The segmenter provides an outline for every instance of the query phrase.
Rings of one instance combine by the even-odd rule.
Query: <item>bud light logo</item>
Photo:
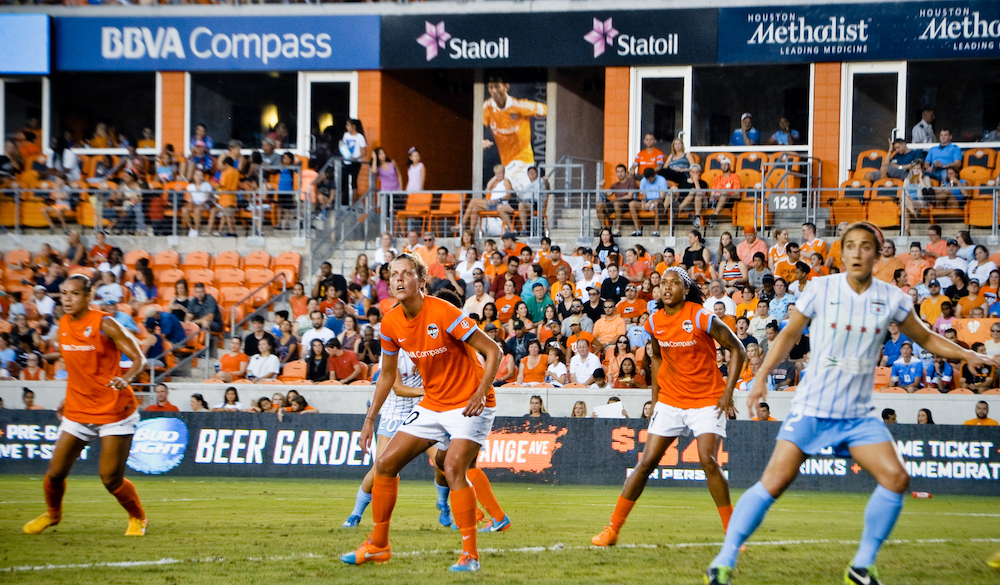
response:
[[[188,431],[184,422],[179,419],[163,417],[143,420],[137,425],[127,463],[128,467],[141,473],[156,475],[166,473],[179,465],[183,459],[188,439]]]

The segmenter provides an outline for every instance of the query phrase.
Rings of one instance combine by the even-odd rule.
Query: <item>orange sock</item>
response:
[[[475,489],[476,496],[486,509],[493,519],[499,521],[504,518],[505,513],[494,496],[489,479],[481,469],[475,468],[470,468],[467,473],[467,477]]]
[[[399,477],[383,477],[375,474],[372,492],[372,517],[375,524],[371,539],[372,544],[380,548],[388,546],[388,537],[390,520],[396,501],[398,493]]]
[[[611,526],[617,533],[621,529],[633,507],[635,505],[635,501],[627,500],[623,496],[619,496],[616,506],[611,518]]]
[[[462,536],[463,552],[469,553],[475,560],[479,558],[476,539],[477,529],[475,515],[476,505],[476,491],[473,486],[455,491],[451,491],[451,503],[453,516]]]
[[[145,519],[145,514],[134,485],[128,479],[124,479],[122,485],[116,490],[111,492],[122,506],[128,513],[131,518]]]
[[[732,504],[726,506],[717,508],[724,528],[724,532],[728,531],[729,522],[733,512],[733,508]]]
[[[65,481],[59,481],[58,483],[52,482],[48,476],[46,475],[43,481],[43,488],[49,517],[55,520],[61,520],[61,509],[62,501],[65,491]]]

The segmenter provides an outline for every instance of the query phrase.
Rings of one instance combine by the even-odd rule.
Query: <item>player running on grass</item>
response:
[[[91,440],[100,436],[101,446],[99,473],[103,484],[130,515],[126,536],[144,536],[147,520],[134,485],[123,476],[139,414],[137,408],[138,402],[129,383],[144,370],[146,361],[137,340],[108,314],[89,309],[92,287],[90,279],[81,275],[73,275],[61,285],[61,302],[65,312],[59,323],[59,345],[68,376],[59,435],[43,484],[47,512],[23,526],[26,534],[37,534],[61,521],[65,480],[77,458]],[[122,375],[120,364],[122,352],[132,360],[132,366]]]
[[[655,341],[651,355],[654,410],[649,426],[645,448],[633,472],[626,481],[608,527],[590,540],[595,546],[615,546],[622,526],[666,450],[680,434],[689,428],[696,437],[700,461],[705,473],[709,490],[718,509],[725,531],[732,511],[728,484],[716,459],[720,439],[726,436],[727,414],[735,414],[732,396],[738,376],[730,376],[728,383],[724,382],[716,362],[716,341],[730,353],[729,372],[740,372],[746,357],[744,346],[728,326],[703,307],[703,293],[682,268],[672,267],[664,272],[661,282],[661,309],[654,312],[644,326]]]
[[[361,564],[368,561],[385,562],[390,559],[389,524],[398,492],[398,473],[405,465],[439,442],[446,448],[443,465],[451,493],[452,512],[462,536],[463,552],[451,571],[476,571],[480,568],[476,537],[476,495],[466,476],[490,430],[495,416],[495,401],[491,383],[498,369],[500,349],[467,315],[446,301],[423,295],[428,268],[418,256],[402,254],[391,263],[390,289],[400,304],[388,313],[382,323],[383,368],[363,427],[361,439],[366,449],[370,448],[374,420],[390,390],[397,371],[397,355],[400,349],[408,353],[422,373],[425,395],[376,461],[372,493],[372,509],[375,526],[372,536],[355,551],[342,556],[341,561],[350,564]],[[486,356],[485,368],[480,362],[476,350]]]
[[[860,545],[843,578],[845,584],[879,585],[874,563],[881,544],[888,537],[900,513],[909,479],[887,426],[877,417],[872,397],[875,367],[890,323],[898,322],[900,331],[920,347],[949,360],[967,361],[971,366],[1000,365],[1000,359],[965,350],[928,329],[913,310],[911,298],[896,287],[873,278],[872,269],[882,247],[882,233],[869,223],[857,223],[848,228],[841,238],[844,273],[813,279],[798,300],[785,328],[773,342],[757,373],[747,403],[752,415],[766,395],[766,377],[788,354],[808,325],[810,329],[811,358],[793,400],[791,410],[778,435],[774,452],[759,482],[742,495],[736,507],[721,551],[711,564],[704,581],[712,585],[729,585],[740,545],[758,528],[770,506],[796,478],[804,459],[831,445],[838,456],[849,455],[879,482],[866,507]]]

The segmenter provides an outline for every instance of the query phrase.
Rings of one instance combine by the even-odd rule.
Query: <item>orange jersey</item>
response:
[[[430,410],[441,412],[464,407],[475,393],[485,375],[485,371],[476,352],[472,346],[465,343],[475,332],[476,324],[463,312],[449,303],[434,297],[425,297],[423,306],[414,320],[407,319],[402,307],[395,308],[386,315],[381,325],[381,345],[383,353],[395,356],[402,348],[416,365],[422,376],[425,394],[419,405]],[[486,407],[496,406],[494,393],[490,388],[486,398]]]
[[[783,246],[779,244],[776,244],[770,248],[768,252],[768,260],[772,262],[776,265],[781,262],[788,260],[787,251],[787,244]]]
[[[774,277],[784,279],[787,283],[791,283],[794,279],[794,275],[795,265],[788,261],[786,255],[786,260],[781,261],[776,263],[774,271]]]
[[[136,411],[138,403],[131,386],[119,392],[107,385],[114,377],[121,375],[121,353],[115,343],[101,332],[101,325],[104,318],[112,318],[109,314],[99,311],[91,310],[77,321],[67,314],[62,317],[59,324],[59,340],[61,353],[68,375],[64,411],[66,418],[75,422],[86,424],[106,424],[123,420]]]
[[[832,267],[835,267],[842,272],[845,268],[842,261],[842,249],[841,242],[838,238],[830,245],[830,258],[832,258]]]
[[[801,258],[810,264],[810,260],[813,253],[818,253],[822,256],[824,261],[828,255],[828,250],[826,242],[821,239],[817,238],[812,241],[802,244],[800,248],[801,252]]]
[[[675,315],[667,315],[662,309],[654,312],[644,326],[647,332],[651,334],[659,346],[662,359],[657,378],[659,387],[658,401],[679,408],[691,409],[716,405],[725,388],[721,373],[716,362],[715,340],[709,335],[714,316],[700,305],[688,301]]]
[[[506,105],[502,108],[497,106],[491,98],[483,104],[483,124],[491,129],[501,162],[506,165],[515,160],[534,165],[535,160],[531,144],[531,117],[543,117],[547,115],[546,105],[509,96]]]
[[[505,324],[513,318],[514,314],[514,308],[518,302],[522,300],[520,296],[514,295],[509,298],[505,296],[496,299],[495,304],[497,308],[499,321]]]
[[[644,149],[640,150],[634,160],[634,165],[638,167],[637,173],[641,175],[646,168],[652,168],[656,170],[662,167],[665,159],[662,151],[654,147],[651,151]]]
[[[807,280],[811,280],[816,277],[829,275],[830,271],[826,266],[821,265],[817,267],[811,267],[810,271],[807,277]]]
[[[630,301],[627,299],[623,299],[619,301],[616,307],[616,312],[624,319],[633,319],[637,320],[642,314],[646,312],[647,307],[647,303],[637,298],[637,299]]]

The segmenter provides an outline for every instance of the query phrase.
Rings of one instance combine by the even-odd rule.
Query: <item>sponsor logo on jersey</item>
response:
[[[181,419],[164,417],[143,420],[137,424],[127,464],[132,469],[141,473],[156,475],[165,473],[177,467],[183,460],[188,440],[187,426]]]
[[[93,330],[92,326],[88,326],[84,331],[84,336],[86,337],[90,337],[93,331]]]
[[[439,332],[439,327],[435,324],[428,325],[426,330],[428,335],[433,339],[437,339]]]
[[[682,327],[685,332],[690,333],[693,331],[693,323],[691,320],[687,320],[683,322]]]

